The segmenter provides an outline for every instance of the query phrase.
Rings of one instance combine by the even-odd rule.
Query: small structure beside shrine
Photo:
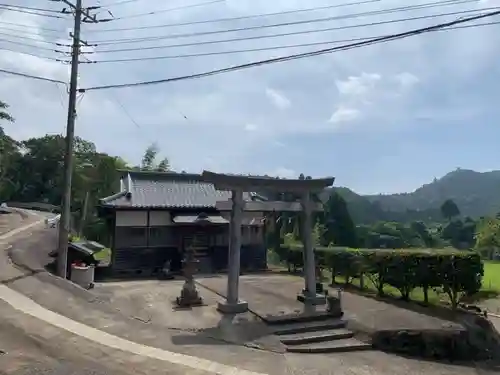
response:
[[[110,236],[111,255],[109,273],[114,276],[138,275],[136,276],[159,275],[166,269],[175,274],[182,273],[182,263],[188,249],[193,249],[193,255],[196,259],[198,273],[211,273],[226,270],[228,262],[229,230],[230,212],[219,210],[216,206],[217,202],[227,202],[231,204],[231,192],[218,189],[199,174],[165,172],[122,171],[119,192],[114,195],[100,200],[99,211],[100,215],[105,218]],[[267,250],[265,244],[264,216],[262,212],[254,211],[243,215],[242,220],[241,253],[241,271],[262,270],[267,268]],[[253,192],[243,192],[242,199],[246,202],[264,202],[266,199]]]

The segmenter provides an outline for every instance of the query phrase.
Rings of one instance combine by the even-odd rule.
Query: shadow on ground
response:
[[[366,289],[362,289],[357,286],[349,284],[330,284],[329,287],[340,288],[354,294],[392,305],[396,307],[408,310],[431,317],[433,317],[456,322],[460,321],[465,312],[459,311],[453,312],[447,306],[425,305],[425,304],[413,301],[407,301],[389,296],[379,296],[373,291]]]
[[[284,347],[276,340],[271,340],[269,330],[260,322],[239,319],[237,315],[222,315],[218,324],[214,327],[206,328],[198,330],[195,334],[183,334],[172,336],[172,343],[176,345],[242,345],[250,348],[278,352],[284,352]]]

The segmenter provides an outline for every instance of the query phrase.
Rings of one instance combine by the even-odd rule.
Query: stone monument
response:
[[[203,304],[203,299],[200,297],[194,281],[194,274],[196,273],[198,260],[194,257],[194,250],[192,246],[187,249],[185,258],[183,261],[183,272],[185,277],[185,281],[180,295],[176,300],[177,305],[181,307],[188,307],[199,306]]]

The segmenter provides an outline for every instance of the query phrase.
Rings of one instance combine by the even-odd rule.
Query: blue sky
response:
[[[100,150],[123,157],[131,163],[137,163],[146,147],[154,141],[175,168],[195,172],[206,169],[224,172],[266,174],[295,177],[300,173],[315,176],[336,175],[336,185],[347,186],[360,193],[377,193],[410,191],[458,167],[482,171],[500,168],[499,126],[500,66],[500,25],[427,34],[383,44],[199,79],[160,85],[87,92],[78,100],[77,134],[94,142]],[[122,5],[104,7],[118,0],[83,0],[86,6],[98,4],[121,20],[95,25],[84,25],[83,38],[89,42],[202,32],[328,17],[432,2],[383,0],[373,3],[276,16],[154,29],[110,32],[106,29],[161,25],[309,8],[334,4],[333,0],[229,0],[209,5],[169,12],[161,10],[206,1],[202,0],[159,2],[139,0]],[[459,15],[365,27],[209,45],[108,53],[106,49],[148,47],[301,31],[500,6],[500,0],[478,1],[418,10],[290,26],[133,43],[101,45],[85,49],[89,58],[95,61],[226,51],[384,35],[457,19]],[[152,80],[190,74],[268,58],[323,48],[316,46],[203,57],[111,63],[81,64],[80,87],[84,87]],[[5,48],[50,57],[62,57],[54,53],[40,50],[36,46],[51,47],[45,42],[55,40],[67,42],[66,32],[43,32],[46,27],[68,29],[72,22],[0,10],[0,32],[4,33],[0,39],[0,68],[68,81],[68,67],[53,61],[1,49]],[[7,132],[18,139],[64,132],[66,117],[66,90],[54,84],[1,74],[0,98],[10,104],[17,124],[5,126]],[[27,0],[10,0],[12,4],[60,9],[56,3]],[[25,35],[40,41],[29,41],[35,48],[10,44],[5,40],[19,41],[14,35]],[[124,18],[158,10],[156,15]],[[11,26],[4,22],[17,23],[25,26]],[[109,17],[103,10],[100,17]],[[489,21],[500,21],[499,16]]]

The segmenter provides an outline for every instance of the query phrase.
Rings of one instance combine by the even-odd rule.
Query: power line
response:
[[[114,59],[83,62],[86,63],[107,63],[130,62],[154,60],[173,59],[200,57],[224,55],[275,50],[292,48],[307,47],[322,45],[335,44],[369,40],[375,38],[379,38],[384,36],[379,36],[373,37],[362,37],[346,39],[297,44],[281,45],[268,47],[223,51],[210,52],[202,53],[186,54],[172,55],[158,56],[139,58],[134,58]],[[500,24],[500,20],[499,22],[494,22],[470,25],[450,27],[437,30],[435,31],[445,31],[454,29],[458,29],[489,26]]]
[[[47,14],[42,13],[33,11],[20,9],[7,7],[5,6],[0,6],[0,9],[4,9],[3,10],[15,12],[27,14],[40,16],[52,18],[61,19],[65,20],[68,18],[59,15]]]
[[[224,22],[272,16],[282,15],[322,10],[337,8],[355,5],[361,5],[371,3],[379,2],[382,0],[368,0],[364,1],[361,1],[331,5],[311,8],[305,8],[279,12],[259,14],[227,18],[212,19],[178,23],[174,23],[158,25],[135,27],[98,30],[90,30],[86,33],[93,33],[98,32],[100,33],[139,30],[146,30],[150,29],[174,27],[191,25]]]
[[[38,80],[50,82],[60,84],[67,85],[67,83],[56,79],[46,78],[48,77],[36,76],[32,75],[23,73],[10,71],[8,70],[0,69],[0,72],[5,74],[23,77]]]
[[[24,40],[34,41],[39,43],[59,46],[63,46],[63,45],[55,41],[50,41],[33,37],[23,36],[6,33],[0,31],[0,36],[2,36],[19,39]]]
[[[488,13],[469,17],[463,17],[456,20],[427,27],[408,31],[396,34],[389,35],[360,42],[309,52],[291,55],[248,63],[210,71],[189,75],[151,81],[146,81],[131,83],[91,87],[79,90],[82,92],[117,88],[134,87],[157,84],[175,82],[190,79],[196,79],[259,66],[287,61],[316,56],[343,50],[347,50],[389,41],[406,38],[411,36],[434,31],[444,28],[494,16],[500,15],[500,10]]]
[[[107,50],[95,50],[96,53],[128,52],[137,51],[163,49],[204,45],[234,42],[253,40],[273,38],[297,35],[323,32],[362,27],[368,27],[400,22],[432,18],[443,15],[444,16],[458,14],[454,12],[453,13],[449,13],[416,17],[399,19],[352,25],[345,26],[329,27],[327,28],[310,30],[282,33],[244,37],[217,40],[194,42],[178,44],[163,45],[159,46],[143,47],[126,48]]]
[[[6,43],[28,47],[46,51],[56,52],[60,52],[51,48],[48,48],[32,44],[22,42],[18,42],[4,39],[0,39],[0,42]]]
[[[473,10],[459,11],[446,13],[442,13],[424,16],[413,17],[409,17],[397,19],[360,24],[332,27],[323,29],[319,29],[276,34],[257,36],[242,38],[236,38],[223,40],[200,42],[196,42],[163,46],[133,48],[98,51],[95,53],[123,52],[143,50],[147,50],[167,48],[201,45],[248,40],[263,39],[295,35],[328,31],[349,29],[354,28],[378,26],[382,25],[419,20],[430,19],[434,18],[468,13],[486,10],[499,9],[496,7],[494,8],[488,8]],[[104,62],[109,60],[100,60]],[[148,58],[151,59],[159,59],[157,58]]]
[[[4,47],[0,47],[0,51],[6,51],[19,54],[24,55],[35,57],[56,62],[65,63],[69,63],[69,61],[53,57],[45,56],[30,52],[20,51]]]
[[[222,2],[225,2],[225,0],[213,0],[209,1],[200,3],[177,7],[143,13],[135,14],[126,16],[118,17],[114,17],[110,19],[104,21],[110,21],[125,20],[135,18],[152,15],[155,15],[163,13],[191,8],[209,5]]]
[[[28,10],[45,12],[54,13],[61,13],[61,12],[56,10],[43,8],[30,7],[26,6],[15,5],[0,3],[0,7],[7,7],[19,9],[24,10]]]
[[[33,32],[15,29],[7,27],[1,26],[0,25],[0,30],[2,30],[19,33],[23,34],[27,36],[36,37],[48,37],[53,38],[57,36],[58,35],[51,34],[47,34],[47,33],[43,31],[39,32]]]
[[[333,16],[306,20],[278,23],[221,30],[201,32],[177,34],[171,34],[163,36],[121,39],[89,41],[90,43],[103,45],[110,44],[135,43],[149,41],[199,36],[222,34],[227,33],[262,29],[305,24],[337,20],[341,20],[361,17],[371,15],[377,15],[389,13],[393,13],[401,11],[416,10],[431,8],[437,5],[453,5],[459,3],[464,3],[477,2],[477,0],[460,0],[459,2],[452,0],[447,0],[443,1],[440,1],[418,5],[393,8],[374,11],[357,13],[338,16]],[[299,32],[302,33],[309,33],[316,32],[317,29]],[[328,29],[318,29],[320,30],[335,30],[338,28],[330,28]],[[294,33],[290,33],[290,35],[295,35]]]
[[[106,4],[105,4],[100,7],[109,8],[107,7],[112,7],[120,5],[122,5],[139,1],[142,1],[140,0],[125,0],[121,1],[118,1],[114,3]]]
[[[38,30],[56,32],[65,32],[65,30],[61,29],[57,29],[41,27],[37,26],[20,24],[19,23],[15,23],[3,21],[0,21],[0,24],[5,25],[14,26],[24,28],[34,29]]]

